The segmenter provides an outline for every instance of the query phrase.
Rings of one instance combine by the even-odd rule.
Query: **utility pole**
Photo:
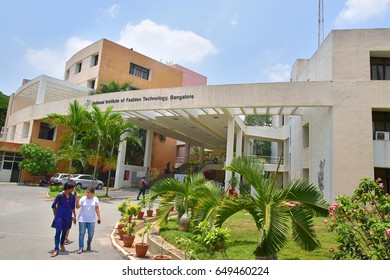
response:
[[[324,38],[324,11],[323,0],[319,0],[318,9],[318,47],[319,47]]]

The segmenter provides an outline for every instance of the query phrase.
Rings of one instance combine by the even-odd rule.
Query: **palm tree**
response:
[[[80,105],[76,99],[74,102],[69,104],[68,113],[67,115],[62,115],[55,113],[49,114],[44,120],[51,120],[54,127],[62,124],[67,127],[71,130],[72,142],[71,146],[74,150],[76,145],[76,140],[85,132],[86,124],[85,120],[88,113],[85,107]],[[78,159],[73,156],[80,154],[78,153],[72,153],[68,151],[69,159],[69,179],[70,177],[73,160]]]
[[[313,223],[312,219],[314,215],[326,216],[328,212],[328,204],[319,189],[314,185],[305,180],[299,180],[292,182],[284,189],[276,185],[275,177],[269,173],[264,171],[263,166],[256,162],[253,158],[245,157],[234,158],[230,166],[226,167],[225,169],[241,175],[252,185],[254,192],[252,195],[245,197],[232,198],[223,201],[218,211],[216,226],[221,226],[229,217],[238,212],[244,210],[248,212],[253,218],[260,235],[259,243],[254,253],[257,259],[276,259],[278,253],[286,243],[288,234],[290,230],[289,222],[291,222],[292,240],[302,248],[308,251],[312,251],[320,246],[313,227]]]
[[[105,136],[108,132],[122,117],[120,113],[112,113],[113,106],[108,106],[103,113],[96,104],[92,104],[93,111],[87,115],[87,119],[92,128],[88,131],[93,135],[97,142],[96,145],[96,152],[94,162],[94,169],[93,178],[96,179],[97,166],[100,150],[103,141]]]
[[[138,131],[137,127],[133,124],[128,122],[125,122],[123,118],[119,118],[110,128],[104,136],[104,140],[107,145],[109,149],[109,155],[106,161],[106,165],[108,166],[109,173],[108,171],[108,179],[107,183],[106,196],[108,196],[108,188],[109,188],[112,166],[116,166],[116,160],[114,157],[114,150],[117,148],[121,141],[130,141],[135,144],[141,146],[142,144],[140,140],[137,136]],[[127,134],[127,136],[122,140],[122,136]]]
[[[193,217],[198,204],[201,200],[201,197],[215,193],[215,188],[219,188],[206,179],[202,173],[195,173],[186,177],[183,182],[173,178],[167,178],[157,181],[150,190],[151,199],[161,198],[160,205],[160,209],[158,216],[160,224],[166,223],[172,206],[176,205],[181,208],[182,215],[179,221],[179,231],[189,231],[191,218]],[[212,207],[208,207],[204,206],[200,212],[198,212],[198,217],[203,218],[212,216],[213,211]]]

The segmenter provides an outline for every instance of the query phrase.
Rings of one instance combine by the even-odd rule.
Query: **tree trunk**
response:
[[[189,232],[190,224],[190,217],[189,219],[188,215],[184,214],[184,216],[183,214],[179,221],[179,226],[178,230],[181,231]]]

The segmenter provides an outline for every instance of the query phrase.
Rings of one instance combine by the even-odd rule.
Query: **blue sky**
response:
[[[121,0],[114,1],[108,0],[24,0],[2,0],[0,4],[1,15],[0,20],[1,47],[0,58],[0,91],[8,95],[16,91],[21,85],[23,78],[32,79],[42,74],[62,79],[66,61],[80,49],[102,38],[111,40],[165,63],[176,63],[202,74],[208,77],[208,84],[229,84],[288,81],[291,67],[297,58],[310,58],[318,47],[318,0],[312,0],[180,0],[151,0],[147,1]],[[324,37],[333,29],[372,28],[390,27],[390,0],[324,0]]]

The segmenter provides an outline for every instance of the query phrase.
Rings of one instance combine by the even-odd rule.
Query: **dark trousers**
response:
[[[146,188],[147,187],[142,187],[139,192],[138,197],[137,195],[137,200],[139,200],[139,198],[141,195],[141,193],[144,197],[145,196]]]

